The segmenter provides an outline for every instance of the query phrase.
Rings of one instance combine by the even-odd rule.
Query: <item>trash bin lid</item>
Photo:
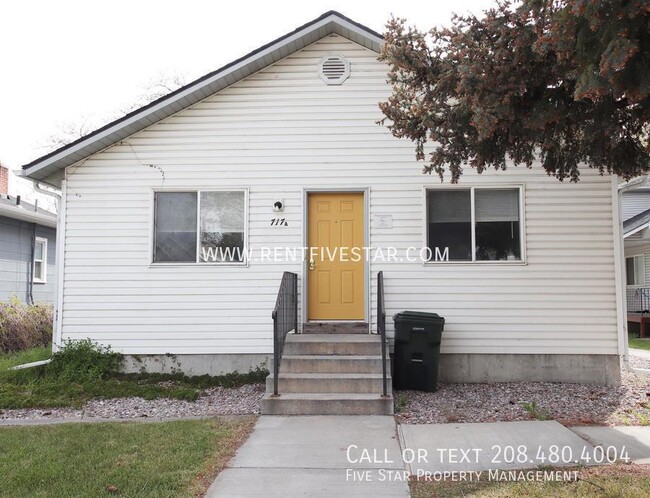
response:
[[[436,323],[441,322],[444,324],[445,319],[436,313],[416,311],[401,311],[393,316],[394,321],[409,321],[428,322],[432,322]]]

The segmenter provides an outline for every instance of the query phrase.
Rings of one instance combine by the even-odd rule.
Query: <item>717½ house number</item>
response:
[[[288,226],[288,223],[286,219],[284,218],[274,218],[272,219],[271,220],[271,226]]]

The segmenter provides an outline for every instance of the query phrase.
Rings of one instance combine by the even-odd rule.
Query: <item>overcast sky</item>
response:
[[[352,19],[380,32],[391,13],[403,18],[423,29],[448,23],[452,13],[479,12],[494,4],[494,0],[372,0],[368,1],[342,0],[263,1],[249,0],[210,1],[118,0],[91,1],[55,0],[44,1],[19,0],[0,2],[0,160],[13,169],[46,153],[42,145],[63,123],[85,119],[96,122],[135,101],[149,83],[163,74],[180,74],[188,82],[233,60],[317,17],[328,10],[337,10]]]

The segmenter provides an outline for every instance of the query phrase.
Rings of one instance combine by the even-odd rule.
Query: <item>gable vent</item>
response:
[[[350,64],[345,58],[339,55],[334,56],[327,56],[322,59],[319,64],[319,75],[324,82],[329,85],[340,85],[350,76]]]

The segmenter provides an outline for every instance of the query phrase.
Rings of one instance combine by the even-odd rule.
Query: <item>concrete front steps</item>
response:
[[[387,359],[389,395],[383,398],[381,345],[379,336],[367,334],[312,334],[289,334],[286,338],[278,382],[280,396],[273,396],[273,373],[267,377],[266,394],[261,401],[262,414],[275,415],[393,415],[393,403],[389,363]]]

